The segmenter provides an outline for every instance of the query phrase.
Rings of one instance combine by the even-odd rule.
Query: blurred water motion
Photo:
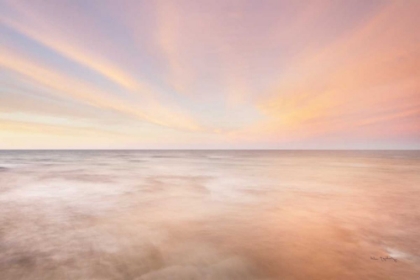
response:
[[[420,279],[420,153],[411,151],[402,152],[286,151],[1,151],[0,156],[0,279],[305,279]]]

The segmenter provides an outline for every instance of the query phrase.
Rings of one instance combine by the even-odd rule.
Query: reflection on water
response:
[[[1,279],[297,279],[420,279],[420,154],[416,152],[395,152],[223,151],[1,151],[0,156],[0,267]]]

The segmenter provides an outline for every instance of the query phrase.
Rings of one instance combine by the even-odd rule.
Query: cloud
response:
[[[0,56],[0,65],[3,67],[13,71],[50,90],[55,94],[62,97],[67,97],[100,109],[114,111],[141,120],[150,122],[158,125],[176,128],[177,129],[196,130],[201,128],[193,121],[187,118],[183,112],[176,112],[168,108],[163,106],[155,100],[146,100],[142,103],[129,103],[111,94],[106,94],[100,89],[77,78],[72,77],[61,72],[57,69],[51,69],[46,65],[29,58],[25,58],[20,54],[15,53],[9,49],[2,48]]]
[[[320,135],[345,135],[350,138],[357,128],[375,125],[375,129],[366,134],[384,135],[385,127],[387,131],[401,132],[400,125],[408,121],[417,123],[420,119],[420,99],[418,94],[420,87],[417,77],[420,73],[420,54],[418,50],[420,40],[414,40],[409,34],[416,32],[412,24],[416,16],[415,10],[408,10],[401,4],[392,3],[388,6],[380,9],[365,22],[349,34],[337,39],[325,48],[310,54],[303,54],[300,60],[290,67],[285,77],[281,77],[278,84],[260,99],[258,106],[268,119],[260,128],[276,139],[288,138],[292,135],[298,135],[308,139]],[[414,123],[405,127],[411,127],[413,131],[405,131],[405,134],[412,134],[419,129]]]
[[[117,4],[111,1],[73,1],[57,4],[51,1],[0,1],[2,9],[0,13],[2,44],[0,48],[0,78],[9,82],[0,95],[0,111],[12,115],[17,112],[36,115],[48,125],[55,118],[68,118],[74,127],[82,127],[79,121],[83,120],[90,126],[97,124],[104,132],[108,123],[111,131],[129,133],[126,138],[115,137],[117,143],[137,146],[153,140],[163,145],[165,141],[176,147],[230,147],[235,145],[243,147],[276,147],[300,141],[302,146],[333,141],[337,144],[366,139],[380,143],[414,141],[419,138],[420,105],[418,77],[420,73],[420,33],[417,29],[420,6],[419,2],[356,1],[341,3],[327,0],[306,2],[296,1],[156,1],[152,2],[122,1]],[[18,98],[26,98],[20,105]]]
[[[148,85],[132,77],[124,70],[107,59],[102,54],[91,47],[87,47],[81,40],[85,28],[89,29],[89,26],[79,26],[76,21],[76,29],[79,33],[79,38],[67,34],[50,22],[40,14],[35,13],[31,8],[22,2],[10,2],[11,6],[22,16],[21,20],[2,17],[2,22],[16,31],[41,44],[55,52],[95,72],[122,87],[128,94],[133,95],[132,99],[137,99],[138,104],[127,104],[117,97],[111,97],[112,93],[106,95],[98,89],[88,83],[70,76],[60,69],[49,70],[47,65],[42,65],[22,60],[19,54],[10,54],[10,50],[5,50],[2,59],[3,66],[30,77],[35,81],[56,90],[58,94],[65,94],[94,106],[106,109],[115,110],[158,125],[172,127],[176,129],[195,130],[202,129],[184,110],[179,109],[175,103],[153,89]],[[101,49],[101,39],[98,44],[93,44],[97,49]],[[68,89],[71,84],[73,89]]]

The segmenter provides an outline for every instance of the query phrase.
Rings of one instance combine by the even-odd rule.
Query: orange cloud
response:
[[[259,108],[269,118],[263,126],[268,134],[273,134],[281,140],[283,133],[301,135],[309,138],[316,135],[349,131],[356,127],[380,123],[386,127],[389,120],[400,120],[391,124],[392,129],[398,130],[399,123],[403,123],[406,116],[414,117],[409,121],[420,121],[420,100],[419,96],[420,86],[417,78],[420,73],[420,40],[412,40],[408,34],[415,31],[411,24],[416,16],[415,10],[407,10],[403,4],[392,4],[382,9],[367,22],[351,33],[351,37],[341,38],[318,53],[307,55],[295,66],[290,67],[291,70],[271,92],[268,97],[260,99]],[[378,128],[377,133],[383,133]],[[409,107],[414,109],[404,109]]]
[[[2,49],[0,56],[0,65],[16,72],[29,78],[33,81],[52,90],[56,94],[65,97],[70,97],[94,107],[100,108],[105,110],[109,109],[114,111],[159,125],[181,129],[192,130],[197,130],[201,129],[194,121],[185,116],[183,112],[178,113],[163,106],[154,100],[149,100],[145,103],[130,104],[110,95],[106,95],[99,89],[82,81],[61,73],[57,70],[50,70],[47,65],[43,65],[25,58],[6,49]]]
[[[98,123],[104,131],[109,120],[115,118],[111,131],[129,133],[123,141],[135,146],[149,136],[156,142],[207,147],[220,145],[261,147],[294,142],[311,143],[316,140],[350,141],[354,137],[384,140],[396,138],[417,139],[420,120],[420,82],[420,34],[417,29],[419,23],[420,2],[376,1],[339,2],[327,0],[307,2],[291,1],[174,1],[137,2],[127,1],[116,3],[104,1],[100,5],[71,2],[54,5],[44,1],[19,1],[5,0],[0,16],[6,42],[0,48],[0,65],[11,81],[0,97],[2,113],[25,112],[39,116],[66,117],[78,128],[79,115],[88,123]],[[16,91],[23,97],[32,88],[32,95],[56,96],[59,101],[71,100],[72,106],[66,113],[44,108],[54,103],[40,98],[20,104],[12,94]],[[14,90],[22,82],[24,89]],[[21,125],[22,131],[30,131]]]

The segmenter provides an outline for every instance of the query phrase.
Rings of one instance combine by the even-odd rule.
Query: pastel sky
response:
[[[177,148],[226,149],[420,149],[420,1],[346,0],[293,1],[269,0],[149,0],[145,1],[101,0],[0,0],[0,149],[112,148],[117,149]]]

